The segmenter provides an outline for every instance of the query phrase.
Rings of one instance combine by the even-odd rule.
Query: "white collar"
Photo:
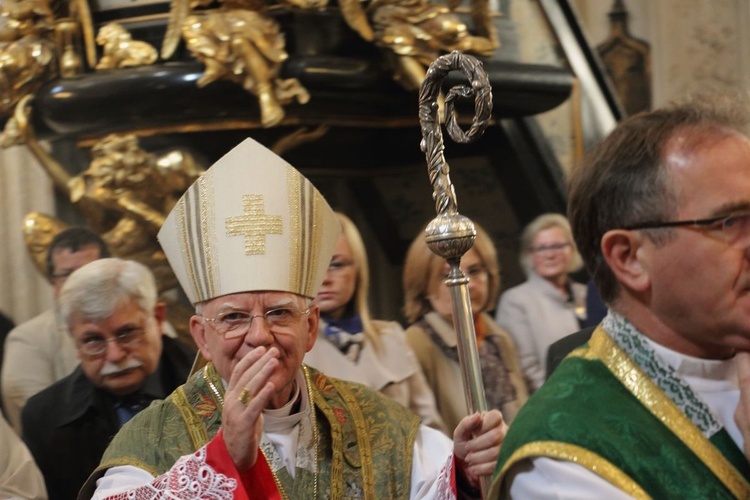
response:
[[[295,384],[294,395],[287,404],[277,409],[266,409],[262,412],[264,420],[263,428],[267,432],[279,432],[290,429],[299,423],[303,417],[306,409],[309,405],[307,386],[303,372],[299,370],[295,378]],[[291,413],[295,403],[300,398],[300,404],[299,411],[293,414]],[[226,392],[229,383],[222,378],[222,383]]]
[[[263,427],[265,432],[281,432],[291,429],[301,421],[309,404],[306,384],[304,375],[300,369],[295,378],[295,386],[294,395],[287,404],[277,409],[267,409],[263,410]],[[300,399],[300,405],[299,409],[296,413],[292,413],[295,403]]]
[[[721,360],[709,359],[705,359],[687,355],[668,348],[643,335],[642,337],[654,350],[661,358],[672,366],[679,375],[691,380],[698,379],[704,379],[708,381],[721,382],[726,382],[736,386],[738,385],[736,366],[733,358]]]

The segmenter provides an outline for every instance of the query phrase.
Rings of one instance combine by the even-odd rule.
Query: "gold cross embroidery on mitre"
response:
[[[243,195],[243,215],[228,217],[225,222],[226,226],[227,236],[245,236],[245,255],[264,255],[266,248],[266,234],[282,234],[282,216],[265,215],[264,208],[263,195],[257,194],[253,195]]]

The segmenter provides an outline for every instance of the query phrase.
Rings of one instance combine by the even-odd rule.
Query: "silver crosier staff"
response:
[[[419,100],[419,117],[422,134],[421,148],[426,157],[437,215],[425,229],[427,243],[432,252],[446,259],[450,267],[449,275],[445,282],[449,288],[452,300],[453,323],[457,336],[458,353],[467,405],[470,413],[483,412],[487,409],[468,289],[469,280],[460,268],[461,257],[473,246],[476,235],[474,224],[470,219],[458,213],[455,191],[449,176],[449,167],[443,154],[444,146],[438,114],[438,100],[443,80],[450,71],[459,70],[467,77],[471,85],[462,85],[451,88],[445,97],[446,109],[446,129],[453,140],[460,143],[469,143],[480,137],[488,125],[492,109],[492,98],[490,82],[481,62],[474,57],[455,51],[435,60],[430,66],[420,89]],[[454,103],[457,98],[474,96],[475,113],[469,132],[464,132],[457,123]],[[481,486],[483,498],[488,491],[488,478],[483,478]]]

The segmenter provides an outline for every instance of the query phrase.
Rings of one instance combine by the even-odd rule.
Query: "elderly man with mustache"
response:
[[[75,344],[80,364],[71,374],[31,398],[22,412],[23,437],[43,474],[51,500],[74,498],[90,473],[96,468],[109,442],[123,424],[154,400],[164,398],[187,378],[195,354],[175,340],[161,335],[165,313],[164,304],[157,302],[157,291],[153,275],[147,268],[136,262],[110,258],[91,262],[72,273],[61,290],[59,301],[61,313]]]

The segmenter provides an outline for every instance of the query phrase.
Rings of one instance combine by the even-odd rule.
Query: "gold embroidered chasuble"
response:
[[[410,490],[412,451],[420,420],[404,407],[361,385],[330,378],[308,367],[303,367],[309,397],[312,401],[300,423],[297,464],[293,478],[265,435],[261,447],[272,470],[282,495],[288,498],[311,498],[316,491],[318,498],[408,498]],[[210,363],[164,401],[154,403],[123,427],[105,453],[100,466],[86,485],[90,487],[109,467],[130,465],[146,470],[155,477],[167,472],[181,456],[192,454],[213,438],[220,429],[223,383]],[[317,468],[313,465],[317,457]]]

